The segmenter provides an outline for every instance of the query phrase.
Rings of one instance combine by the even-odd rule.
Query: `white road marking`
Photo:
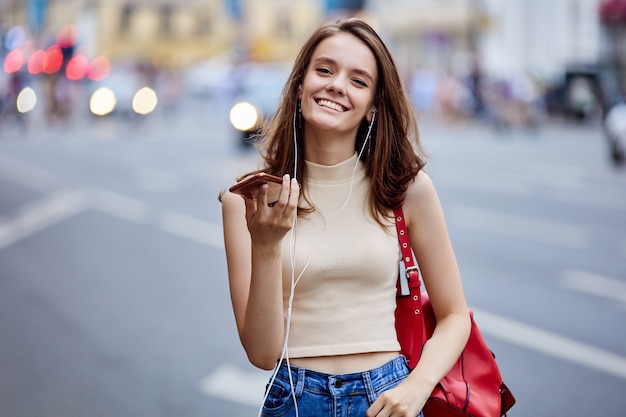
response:
[[[15,216],[0,218],[0,250],[26,237],[34,234],[50,226],[89,209],[93,209],[110,216],[140,224],[148,224],[152,223],[160,230],[200,244],[223,250],[224,245],[221,226],[213,224],[185,214],[169,210],[162,210],[158,211],[146,202],[114,192],[98,188],[87,188],[70,191],[61,191],[48,196],[44,199],[24,206]]]
[[[615,300],[626,305],[626,282],[597,274],[579,270],[564,270],[560,280],[562,286],[568,289],[609,299]]]
[[[225,363],[221,365],[199,383],[200,390],[206,395],[231,401],[237,403],[256,407],[260,407],[263,398],[265,387],[272,373],[258,370],[244,371],[234,365]]]
[[[545,244],[549,244],[574,249],[585,249],[588,245],[588,234],[585,229],[575,226],[504,213],[496,211],[459,205],[454,205],[448,210],[450,222],[461,227],[522,239]]]
[[[82,190],[77,190],[69,191],[65,190],[48,196],[44,199],[27,205],[20,210],[16,216],[9,218],[0,219],[0,250],[20,240],[37,233],[51,226],[74,216],[88,209],[89,205],[88,199]]]
[[[521,322],[479,309],[473,308],[474,316],[483,334],[522,347],[610,375],[626,380],[626,358],[615,353],[604,350]],[[234,365],[226,363],[220,366],[199,383],[200,390],[206,395],[254,407],[260,407],[265,386],[269,380],[272,372],[258,371],[244,371]]]
[[[223,233],[221,227],[215,225],[211,223],[177,212],[166,210],[162,210],[157,220],[159,229],[166,232],[188,239],[192,241],[219,249],[223,249],[224,245],[223,240]]]
[[[0,177],[7,181],[24,187],[30,189],[43,192],[49,192],[54,189],[59,187],[61,180],[57,175],[51,172],[32,165],[21,162],[17,160],[0,155]]]
[[[564,360],[624,379],[626,379],[626,358],[614,353],[564,337],[514,320],[481,310],[473,309],[476,321],[480,327],[482,333],[490,336]]]
[[[108,215],[137,223],[147,223],[149,220],[153,211],[149,204],[140,200],[110,191],[103,189],[89,189],[94,203],[93,208]]]

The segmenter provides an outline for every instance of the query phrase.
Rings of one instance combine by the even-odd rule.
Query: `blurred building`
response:
[[[289,61],[293,59],[304,41],[323,19],[323,8],[319,0],[268,0],[264,1],[246,0],[227,0],[231,3],[238,3],[239,11],[235,16],[238,36],[235,45],[242,58],[254,61]]]
[[[525,73],[531,73],[540,77],[551,77],[572,63],[597,61],[602,44],[598,14],[599,0],[445,0],[371,0],[367,3],[382,32],[392,47],[401,66],[409,68],[434,68],[460,70],[468,69],[475,57],[479,56],[482,66],[487,70],[504,76]]]
[[[419,68],[453,69],[462,66],[466,66],[477,51],[482,34],[489,25],[488,16],[482,4],[475,0],[449,0],[445,1],[429,0],[372,0],[367,3],[371,22],[376,25],[394,53],[400,67],[407,71]]]
[[[68,24],[75,25],[77,32],[77,43],[87,54],[108,56],[113,62],[127,58],[175,66],[214,56],[228,50],[236,33],[222,0],[37,0],[25,1],[4,0],[0,15],[0,25],[23,25],[29,28],[39,46],[44,47],[53,40],[58,30]]]
[[[0,0],[0,29],[18,25],[29,27],[42,48],[63,25],[74,24],[78,32],[78,41],[90,54],[107,56],[113,61],[129,57],[173,65],[183,65],[223,55],[233,60],[278,61],[293,59],[298,49],[314,28],[324,21],[339,15],[359,14],[375,26],[389,45],[403,71],[408,72],[421,68],[449,69],[456,71],[466,70],[477,56],[486,70],[501,74],[533,73],[543,77],[556,73],[570,63],[597,60],[600,54],[602,39],[598,11],[600,0],[270,0]]]
[[[126,58],[148,60],[167,66],[179,66],[224,53],[230,46],[235,33],[223,2],[219,0],[102,0],[92,2],[89,19],[95,22],[94,35],[99,53],[110,57],[113,61]]]
[[[507,75],[525,73],[529,73],[541,78],[551,78],[573,64],[596,62],[599,58],[601,45],[600,24],[597,11],[601,0],[482,0],[489,15],[489,29],[482,40],[481,48],[486,66],[496,73]]]
[[[301,43],[322,20],[324,7],[318,0],[132,0],[1,0],[0,5],[0,28],[8,28],[19,25],[29,28],[39,48],[53,41],[58,30],[68,24],[76,25],[77,41],[88,54],[108,56],[113,62],[128,58],[166,65],[181,66],[218,56],[234,59],[269,60],[283,60],[292,59]]]

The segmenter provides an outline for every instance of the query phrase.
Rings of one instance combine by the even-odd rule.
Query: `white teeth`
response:
[[[332,102],[331,101],[322,99],[318,101],[318,104],[322,106],[327,107],[336,111],[341,112],[345,111],[344,107],[336,103]]]

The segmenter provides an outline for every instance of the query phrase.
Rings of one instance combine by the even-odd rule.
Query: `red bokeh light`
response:
[[[29,59],[28,64],[28,70],[31,74],[35,75],[40,74],[43,70],[43,63],[46,56],[46,52],[40,49],[34,52]]]
[[[79,80],[85,77],[87,73],[89,65],[87,58],[82,55],[75,55],[68,63],[66,70],[66,75],[68,79],[73,80]]]
[[[93,59],[87,70],[87,76],[90,80],[97,81],[101,80],[105,78],[109,75],[111,68],[110,63],[107,57],[103,56],[99,56]]]
[[[63,48],[71,46],[75,44],[77,35],[75,26],[70,24],[71,25],[66,25],[61,28],[57,34],[57,44]]]
[[[13,73],[19,71],[24,63],[24,56],[21,50],[17,49],[13,49],[15,50],[10,51],[5,58],[4,65],[4,71],[7,73]]]
[[[47,74],[51,74],[55,73],[59,71],[62,65],[63,61],[63,57],[61,49],[57,44],[51,46],[46,50],[42,65],[43,71]]]

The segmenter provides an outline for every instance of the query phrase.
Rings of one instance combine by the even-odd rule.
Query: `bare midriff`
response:
[[[295,366],[329,374],[345,374],[361,372],[376,368],[396,358],[400,354],[397,352],[371,352],[367,353],[344,355],[330,356],[295,358],[290,358],[290,364]]]

